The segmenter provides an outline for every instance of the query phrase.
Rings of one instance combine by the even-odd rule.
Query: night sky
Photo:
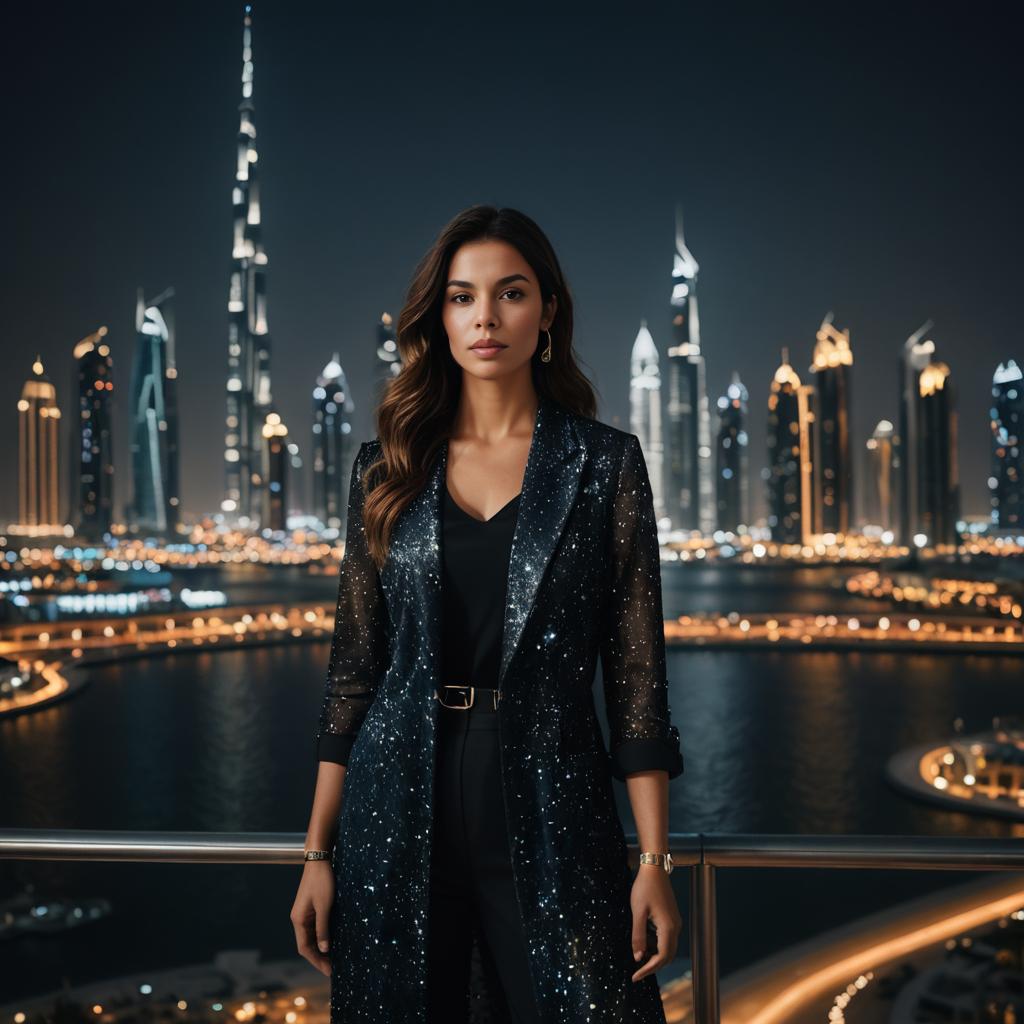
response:
[[[855,455],[879,418],[897,419],[896,364],[903,339],[930,317],[938,358],[950,364],[959,399],[964,513],[986,513],[989,464],[988,403],[991,376],[1000,360],[1024,358],[1017,311],[1021,271],[1021,62],[1009,5],[871,7],[845,4],[842,12],[783,5],[620,5],[606,17],[583,5],[351,5],[256,0],[254,15],[255,99],[276,405],[305,455],[309,452],[311,388],[320,369],[337,349],[355,395],[357,438],[374,435],[370,393],[376,321],[385,308],[396,316],[416,262],[449,217],[475,201],[517,207],[536,219],[553,240],[577,303],[576,348],[600,395],[600,418],[628,429],[628,357],[642,317],[663,354],[667,348],[674,202],[683,203],[687,242],[698,261],[701,326],[712,403],[738,368],[750,393],[752,494],[761,513],[767,390],[784,344],[805,380],[817,327],[828,310],[852,333]],[[68,415],[73,344],[101,324],[109,326],[120,401],[117,508],[128,498],[126,413],[137,285],[150,295],[175,286],[185,511],[213,510],[221,497],[232,182],[240,93],[242,3],[135,3],[23,4],[6,13],[2,36],[3,161],[0,414],[9,442],[0,448],[0,522],[16,516],[16,400],[38,351]]]

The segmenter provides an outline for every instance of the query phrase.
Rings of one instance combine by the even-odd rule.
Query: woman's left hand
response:
[[[647,920],[651,919],[657,931],[658,951],[632,975],[632,981],[636,982],[667,964],[675,957],[682,926],[682,920],[668,874],[659,866],[642,864],[633,883],[631,894],[631,906],[633,919],[632,936],[632,948],[635,960],[639,962],[647,948]]]

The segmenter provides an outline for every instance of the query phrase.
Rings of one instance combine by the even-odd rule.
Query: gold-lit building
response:
[[[877,424],[872,436],[867,440],[865,448],[863,499],[863,519],[865,523],[894,534],[897,528],[898,468],[894,424],[884,419]]]
[[[803,384],[789,360],[787,347],[782,349],[782,361],[773,378],[770,390],[767,438],[768,456],[767,479],[768,522],[773,542],[809,544],[814,532],[812,471],[813,461],[813,388]]]
[[[846,534],[851,526],[852,489],[852,467],[850,438],[851,378],[852,355],[849,330],[838,330],[833,323],[833,315],[829,312],[818,329],[810,372],[813,376],[815,393],[813,488],[815,532]]]
[[[958,467],[958,422],[956,397],[948,365],[935,359],[935,343],[926,336],[932,325],[929,320],[905,341],[900,362],[900,422],[898,458],[900,482],[900,541],[917,547],[954,546],[959,542],[960,494]]]
[[[278,532],[286,529],[288,506],[288,464],[289,460],[288,429],[277,412],[271,411],[266,417],[262,430],[262,475],[265,485],[261,490],[262,506],[259,519],[261,528]]]
[[[58,407],[55,387],[45,375],[41,359],[37,357],[32,368],[32,375],[24,384],[18,404],[19,420],[19,523],[27,532],[43,534],[60,530],[60,411]]]

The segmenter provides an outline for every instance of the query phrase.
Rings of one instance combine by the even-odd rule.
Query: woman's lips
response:
[[[471,351],[482,358],[490,358],[496,355],[506,347],[502,345],[489,345],[487,346],[478,346],[471,348]]]

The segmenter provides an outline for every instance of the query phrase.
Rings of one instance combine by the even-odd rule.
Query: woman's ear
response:
[[[544,315],[542,318],[541,330],[548,330],[553,322],[557,308],[557,297],[553,292],[551,297],[544,305]]]

